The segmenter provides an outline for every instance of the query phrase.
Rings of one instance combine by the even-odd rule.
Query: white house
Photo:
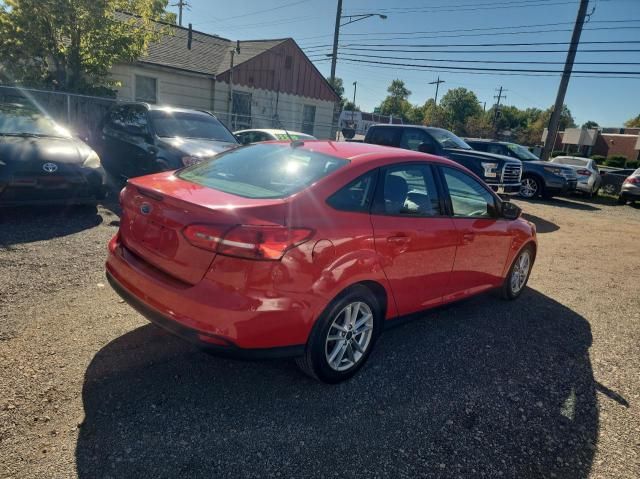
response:
[[[180,107],[212,111],[232,129],[282,127],[311,134],[319,138],[330,138],[334,108],[339,99],[326,80],[291,38],[234,42],[214,35],[193,31],[189,43],[189,29],[174,25],[164,25],[165,32],[159,41],[150,45],[148,53],[133,64],[117,64],[112,69],[112,77],[119,82],[117,99],[143,101]],[[229,85],[231,79],[231,96]]]

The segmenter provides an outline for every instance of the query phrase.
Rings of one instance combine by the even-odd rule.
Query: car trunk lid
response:
[[[236,225],[284,225],[286,202],[282,200],[247,199],[182,180],[169,172],[131,179],[120,197],[123,209],[120,228],[120,235],[125,246],[139,257],[163,272],[186,283],[195,284],[203,278],[217,253],[191,245],[182,232],[188,225],[199,224],[214,225],[221,235]]]

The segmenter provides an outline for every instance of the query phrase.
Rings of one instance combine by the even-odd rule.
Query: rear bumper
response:
[[[253,358],[294,357],[303,354],[305,344],[313,323],[313,307],[308,294],[292,293],[286,295],[280,294],[268,287],[260,288],[237,287],[238,279],[252,273],[240,264],[237,271],[231,271],[229,263],[225,264],[226,272],[218,279],[208,274],[201,281],[194,285],[183,283],[158,270],[133,254],[121,244],[116,235],[109,245],[109,254],[106,264],[107,277],[116,292],[126,301],[149,320],[179,336],[219,353],[235,357]],[[258,266],[253,262],[254,271],[261,267],[268,268],[267,261]],[[221,257],[220,262],[229,261]]]
[[[304,345],[299,345],[271,348],[248,349],[237,347],[231,344],[225,345],[215,345],[204,339],[208,337],[212,340],[219,341],[218,337],[189,328],[153,309],[129,291],[115,279],[113,275],[107,270],[106,277],[111,286],[127,303],[151,322],[173,334],[221,356],[242,359],[268,359],[297,357],[304,354]]]
[[[623,186],[620,192],[620,196],[624,198],[631,199],[640,199],[640,187],[633,186],[629,186],[625,185],[626,186]]]

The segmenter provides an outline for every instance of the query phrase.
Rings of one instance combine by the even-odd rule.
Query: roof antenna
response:
[[[274,116],[274,118],[281,129],[284,131],[290,142],[290,146],[293,148],[299,147],[304,145],[304,141],[300,139],[296,140],[292,137],[279,118],[279,115],[276,113]]]

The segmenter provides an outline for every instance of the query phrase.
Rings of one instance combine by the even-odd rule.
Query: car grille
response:
[[[519,183],[521,180],[521,173],[522,169],[521,165],[509,163],[504,166],[502,174],[502,183]]]

